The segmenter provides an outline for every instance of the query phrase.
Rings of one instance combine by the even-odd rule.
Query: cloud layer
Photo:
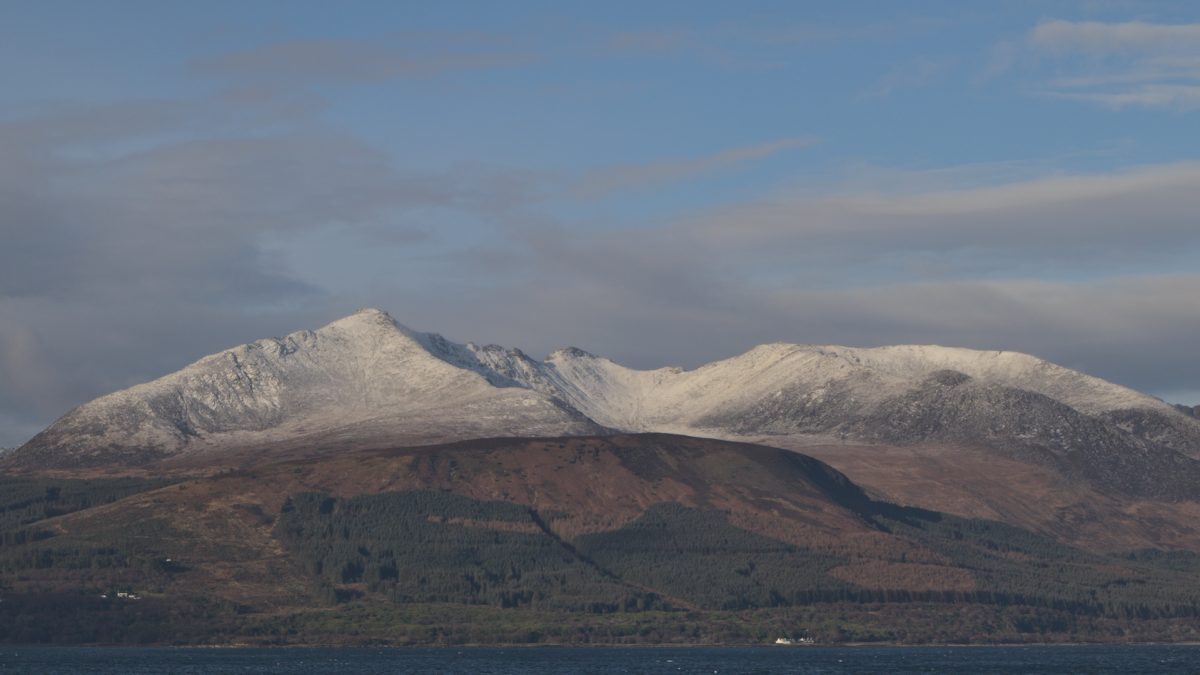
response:
[[[453,17],[426,31],[273,31],[214,50],[205,42],[177,55],[159,87],[121,93],[100,76],[91,98],[8,92],[0,137],[0,446],[20,442],[72,407],[98,395],[164,374],[229,345],[320,325],[365,305],[381,306],[415,328],[542,353],[570,343],[635,366],[695,365],[771,341],[872,345],[918,342],[1025,351],[1154,393],[1200,397],[1200,363],[1192,357],[1199,329],[1200,161],[1190,138],[1143,123],[1152,116],[1186,130],[1200,99],[1200,23],[1028,19],[1009,42],[1004,76],[963,84],[963,74],[986,59],[994,34],[946,42],[940,32],[978,24],[923,20],[695,21],[665,26],[633,22],[607,32],[593,20],[526,22],[519,36],[444,29],[468,23]],[[1142,140],[1173,151],[1140,152]]]
[[[63,113],[0,124],[0,142],[23,158],[18,172],[8,165],[0,214],[15,245],[0,248],[0,410],[10,421],[8,443],[92,396],[167,372],[220,347],[320,324],[363,304],[382,305],[416,328],[441,330],[458,339],[504,342],[539,353],[570,342],[637,366],[696,365],[769,341],[875,344],[919,342],[1026,351],[1146,390],[1184,390],[1200,379],[1191,338],[1200,333],[1200,276],[1121,274],[1129,260],[1156,260],[1200,250],[1200,165],[1179,163],[1092,174],[1052,174],[1014,181],[961,185],[955,169],[942,169],[915,190],[900,172],[892,189],[777,190],[761,197],[632,227],[589,228],[544,212],[559,186],[579,179],[529,172],[468,169],[417,175],[398,171],[384,155],[353,139],[304,124],[281,133],[196,135],[185,106],[149,104],[147,109]],[[784,139],[703,157],[597,170],[575,184],[589,201],[616,190],[673,181],[809,145],[805,140]],[[410,230],[405,214],[455,210],[489,226],[480,244],[447,248],[409,269],[380,267],[415,241],[442,239],[437,230]],[[328,231],[341,232],[320,256],[360,261],[375,283],[370,287],[332,287],[326,274],[289,262],[290,242]],[[111,150],[135,136],[126,125],[179,137],[144,148]],[[452,217],[445,227],[469,227]]]

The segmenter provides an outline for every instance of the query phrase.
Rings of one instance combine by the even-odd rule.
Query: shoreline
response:
[[[359,645],[342,643],[285,645],[232,643],[226,644],[192,645],[50,644],[0,645],[0,651],[8,649],[185,650],[319,650],[459,650],[556,649],[604,650],[619,649],[649,650],[666,649],[769,649],[802,651],[841,649],[999,649],[1102,647],[1200,647],[1200,641],[1180,642],[1054,642],[1032,643],[955,643],[921,644],[867,642],[807,645],[778,645],[770,643],[690,644],[591,644],[556,643],[537,644],[395,645]]]

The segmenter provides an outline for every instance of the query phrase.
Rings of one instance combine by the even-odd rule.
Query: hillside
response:
[[[745,444],[655,434],[576,438],[479,440],[435,447],[386,449],[274,464],[191,480],[8,478],[0,559],[5,587],[0,605],[0,635],[17,642],[184,642],[416,644],[479,642],[761,642],[782,632],[812,635],[822,641],[883,640],[904,642],[1165,639],[1195,638],[1193,619],[1200,610],[1200,561],[1195,554],[1142,551],[1113,556],[1090,553],[1008,525],[875,502],[837,470],[797,453]]]

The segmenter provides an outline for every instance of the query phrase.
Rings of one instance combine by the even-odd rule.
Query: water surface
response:
[[[224,673],[327,674],[441,673],[470,675],[605,674],[678,673],[716,675],[757,674],[887,673],[892,674],[942,673],[1035,674],[1088,673],[1200,673],[1200,646],[1040,646],[1036,647],[873,647],[851,648],[815,647],[689,648],[568,648],[320,649],[298,648],[252,649],[97,648],[0,648],[0,672],[46,675],[105,674],[115,675]]]

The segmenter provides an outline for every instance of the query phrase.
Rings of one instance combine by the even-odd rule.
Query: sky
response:
[[[1179,403],[1200,404],[1200,6],[1191,1],[871,2],[219,2],[0,0],[0,447],[17,445],[73,407],[99,395],[157,377],[229,346],[324,324],[366,305],[385,309],[404,325],[455,339],[515,346],[537,356],[570,344],[634,367],[694,366],[774,341],[863,346],[915,343],[1024,351]]]

